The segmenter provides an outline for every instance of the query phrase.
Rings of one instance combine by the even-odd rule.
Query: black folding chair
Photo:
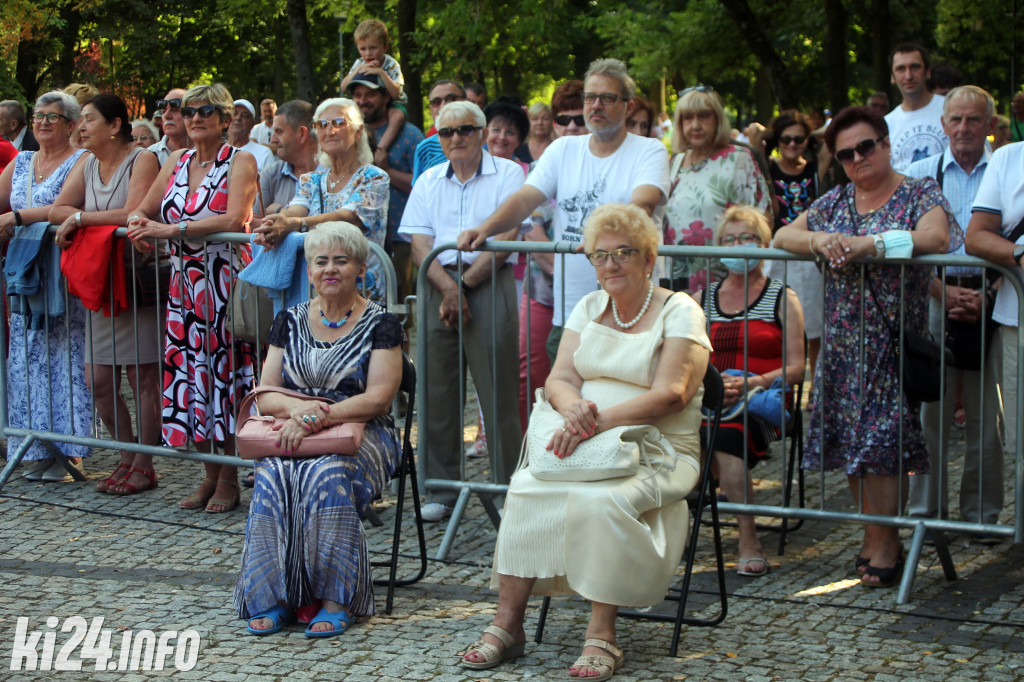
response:
[[[695,500],[691,500],[692,521],[689,538],[684,556],[685,568],[682,584],[679,588],[670,588],[665,600],[677,602],[676,614],[644,613],[633,611],[623,611],[619,614],[624,617],[674,623],[670,652],[673,657],[677,655],[682,623],[697,626],[714,626],[724,621],[727,614],[727,599],[725,569],[716,493],[717,482],[710,474],[711,455],[718,428],[724,390],[722,379],[718,371],[709,364],[703,382],[704,387],[703,406],[712,412],[713,416],[709,421],[707,449],[708,455],[702,465]],[[699,618],[686,615],[686,607],[696,556],[698,538],[705,506],[710,507],[717,569],[720,611],[714,618]],[[544,597],[535,634],[535,642],[541,643],[547,614],[550,604],[550,597]]]
[[[395,518],[390,560],[371,561],[372,566],[388,566],[390,570],[388,579],[374,579],[374,585],[387,585],[387,592],[385,613],[390,614],[392,610],[395,587],[413,585],[425,576],[427,569],[427,552],[413,449],[411,443],[411,434],[416,392],[416,370],[409,357],[403,354],[403,369],[400,391],[406,393],[408,400],[402,443],[402,453],[399,464],[394,476],[398,481],[397,501],[395,507]],[[410,484],[419,548],[419,569],[412,577],[401,579],[396,578],[398,566],[406,482],[407,476]]]

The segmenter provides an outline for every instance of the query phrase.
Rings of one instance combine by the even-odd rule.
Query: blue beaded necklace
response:
[[[320,312],[321,322],[328,327],[333,328],[340,328],[345,324],[351,315],[354,309],[354,306],[348,310],[348,311],[342,319],[337,322],[333,322],[328,319],[321,307]]]

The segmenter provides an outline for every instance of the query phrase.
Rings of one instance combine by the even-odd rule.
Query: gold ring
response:
[[[566,432],[567,430],[567,429],[564,425],[561,430],[562,432]]]
[[[59,237],[56,237],[55,235],[54,242],[55,244],[59,244]]]

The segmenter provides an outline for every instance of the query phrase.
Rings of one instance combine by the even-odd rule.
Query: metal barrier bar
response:
[[[38,443],[52,452],[57,460],[68,467],[64,456],[54,445],[58,443],[105,449],[110,448],[157,456],[231,466],[253,468],[254,462],[234,456],[179,449],[119,440],[116,433],[109,439],[75,433],[62,433],[31,428],[11,427],[8,421],[8,393],[12,388],[7,381],[9,365],[6,352],[0,352],[0,375],[5,379],[0,384],[0,432],[5,438],[18,437],[26,438],[8,459],[0,475],[0,490],[5,485],[31,445]],[[385,273],[385,289],[388,308],[408,308],[397,303],[397,277],[393,263],[382,247],[370,241],[370,252],[378,258]],[[230,232],[209,234],[202,237],[190,237],[188,241],[223,242],[248,245],[251,235],[247,233]],[[47,390],[52,404],[54,387],[50,381],[48,387],[30,386],[13,390]],[[6,349],[8,341],[6,329],[0,329],[0,341]],[[70,296],[65,285],[64,294],[67,305],[77,300]],[[125,237],[127,228],[119,228],[113,232],[118,237]],[[70,306],[62,324],[69,326]],[[131,306],[135,309],[135,296],[129,293]],[[50,225],[48,234],[55,232],[58,226]],[[68,468],[75,478],[80,479],[78,472]],[[128,272],[134,275],[134,261],[132,263]],[[138,346],[138,328],[134,336]],[[84,358],[85,363],[90,365],[89,358]],[[66,388],[70,394],[72,389],[70,385]],[[164,336],[161,332],[161,349]],[[5,283],[0,279],[0,289]],[[93,399],[93,415],[95,408],[95,399]],[[70,346],[66,350],[70,358]]]
[[[1014,454],[1014,526],[906,516],[880,516],[863,513],[863,504],[858,499],[858,512],[852,513],[826,509],[824,493],[817,509],[778,505],[723,503],[721,509],[727,512],[785,519],[803,519],[900,527],[914,530],[908,554],[908,566],[915,566],[927,531],[935,531],[940,560],[948,578],[956,575],[941,533],[945,532],[984,533],[1002,537],[1013,537],[1016,542],[1024,541],[1024,461],[1021,438],[1017,437]],[[427,490],[458,491],[457,505],[447,525],[437,557],[444,560],[452,544],[470,496],[476,494],[487,508],[494,498],[507,492],[507,485],[471,481],[452,481],[430,477],[425,456],[418,463],[422,485]],[[1024,348],[1024,288],[1015,270],[971,256],[926,255],[907,259],[885,259],[885,265],[928,267],[965,266],[993,269],[1004,276],[1005,286],[1012,286],[1017,294],[1020,325],[1017,329],[1018,348]],[[811,257],[771,248],[666,246],[659,249],[659,256],[714,259],[724,256],[784,261],[814,261]],[[560,242],[492,242],[486,244],[482,250],[497,252],[552,253],[561,258],[576,253],[576,245]],[[420,265],[419,277],[418,320],[427,315],[424,287],[431,287],[425,275],[429,265],[442,252],[456,248],[453,242],[435,246]],[[428,403],[426,392],[429,380],[420,382],[418,423],[422,435],[432,410],[446,407]],[[913,569],[904,572],[898,599],[903,603],[909,598],[914,576]],[[420,342],[416,352],[421,376],[430,375],[425,344]],[[1024,402],[1019,395],[1015,407],[1019,432],[1024,418]],[[1024,387],[1024,367],[1018,362],[1016,379],[1018,390]],[[940,457],[940,476],[947,477],[948,458]],[[825,471],[823,467],[817,472],[821,491],[826,490]],[[858,265],[877,264],[873,259],[853,261]],[[868,342],[861,325],[861,349]],[[899,320],[903,321],[904,309],[900,305]],[[823,422],[808,428],[823,428]],[[499,521],[492,517],[495,527]],[[784,461],[783,472],[788,471]]]

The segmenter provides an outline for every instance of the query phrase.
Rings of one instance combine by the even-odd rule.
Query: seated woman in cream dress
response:
[[[491,586],[499,589],[498,609],[492,624],[462,658],[463,667],[486,670],[523,654],[525,639],[523,620],[529,595],[579,594],[592,602],[582,655],[569,669],[569,676],[592,680],[609,679],[624,661],[616,644],[615,622],[619,606],[648,606],[660,602],[677,569],[685,543],[689,510],[684,499],[698,479],[700,407],[710,348],[703,312],[689,296],[657,287],[650,281],[658,240],[656,225],[642,209],[632,205],[608,204],[594,210],[584,226],[584,245],[602,288],[581,299],[568,321],[546,389],[548,401],[565,419],[565,428],[549,444],[559,457],[571,457],[576,445],[605,429],[623,425],[652,424],[661,430],[677,452],[663,461],[654,461],[655,476],[642,466],[639,475],[591,482],[557,482],[534,479],[527,464],[512,477],[497,541]]]

